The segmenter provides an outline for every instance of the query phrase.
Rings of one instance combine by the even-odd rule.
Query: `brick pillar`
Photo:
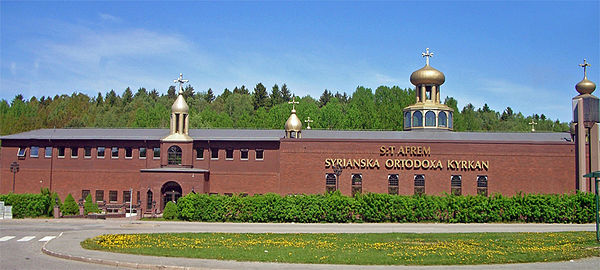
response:
[[[56,218],[60,218],[60,209],[58,205],[56,203],[54,206],[53,213],[53,217]]]
[[[79,215],[84,215],[86,214],[84,208],[83,199],[80,199],[78,204],[79,206]]]

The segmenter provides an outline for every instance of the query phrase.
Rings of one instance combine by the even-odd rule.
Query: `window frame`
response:
[[[139,147],[138,150],[138,159],[146,159],[147,155],[147,148],[145,147]],[[142,154],[143,152],[143,156]]]
[[[109,199],[108,197],[109,203],[118,203],[118,191],[116,190],[109,190]],[[113,195],[114,193],[114,199],[116,200],[112,200]]]
[[[97,157],[99,159],[104,159],[106,154],[106,147],[102,146],[98,146],[96,147]]]
[[[44,152],[44,157],[47,158],[51,158],[53,153],[53,147],[51,146],[46,146]],[[50,154],[48,156],[48,149],[50,150]]]
[[[160,159],[161,157],[161,151],[160,147],[153,147],[153,159]]]
[[[197,147],[196,150],[196,160],[204,160],[204,148],[202,147]]]
[[[264,149],[258,148],[260,149],[255,149],[255,160],[260,161],[264,160]],[[261,153],[261,157],[259,158],[258,156],[260,155],[257,153]]]
[[[334,173],[325,173],[325,182],[326,192],[333,192],[337,190],[337,175]],[[330,180],[333,180],[333,182],[330,182]],[[329,178],[332,177],[333,177],[333,179]]]
[[[88,194],[91,194],[91,190],[84,190],[86,189],[82,190],[82,196],[81,198],[84,202]],[[93,197],[92,200],[93,202]]]
[[[122,197],[123,203],[129,203],[131,199],[132,199],[130,190],[124,190],[122,193]],[[129,200],[126,200],[127,197],[129,197]],[[131,202],[133,203],[132,200]]]
[[[37,146],[30,146],[30,150],[29,157],[32,158],[38,158],[39,154],[39,147]],[[36,149],[35,154],[34,156],[34,149]]]
[[[125,159],[133,159],[133,148],[131,147],[124,147],[125,151]]]
[[[226,153],[225,160],[234,160],[234,149],[228,148],[229,149],[225,149]]]
[[[218,160],[219,158],[219,148],[210,148],[211,161],[212,160]]]
[[[177,145],[172,145],[168,148],[167,153],[167,164],[170,165],[181,165],[183,161],[183,153],[182,148]]]
[[[96,190],[95,193],[95,201],[98,202],[104,202],[104,190]],[[99,196],[101,199],[102,200],[98,200]]]
[[[63,158],[64,160],[65,156],[65,148],[64,146],[60,146],[58,147],[57,148],[57,153],[58,151],[57,156],[59,158]],[[61,153],[62,151],[62,155]]]
[[[86,147],[88,146],[84,147],[84,158],[89,159],[92,157],[92,147]],[[89,150],[89,155],[88,153]]]
[[[17,152],[17,157],[22,158],[26,157],[27,147],[19,147],[18,151]]]
[[[112,146],[111,149],[111,159],[118,159],[119,157],[119,147],[117,146]],[[116,157],[115,155],[116,152]]]
[[[357,194],[359,193],[362,194],[362,186],[363,180],[362,173],[352,173],[351,176],[352,195],[353,197]],[[357,177],[360,178],[360,182],[355,182],[355,176],[359,176]]]
[[[249,160],[249,149],[245,148],[246,149],[240,149],[240,160]],[[245,158],[244,156],[245,154]]]
[[[451,190],[451,194],[454,195],[458,196],[462,195],[462,175],[451,175],[451,180],[450,178],[451,184],[450,182]],[[458,177],[458,180],[455,180],[455,177]],[[458,185],[456,185],[456,182],[458,182]]]
[[[399,193],[399,174],[388,174],[388,194],[394,195],[398,195]],[[392,179],[390,178],[394,177],[397,179]],[[395,181],[395,185],[393,185],[393,181]]]
[[[477,195],[488,196],[489,186],[489,179],[488,175],[477,175],[477,184],[476,182],[477,188]],[[480,183],[479,179],[482,177],[484,177],[485,178],[485,182],[481,181]],[[482,184],[485,183],[485,186]]]
[[[425,189],[426,183],[426,178],[424,174],[415,174],[414,177],[414,183],[413,181],[414,189],[414,194],[417,195],[424,195],[426,191]],[[423,185],[417,185],[417,181],[421,181],[420,179],[418,180],[417,179],[418,177],[422,177],[423,178],[422,180]]]
[[[76,159],[80,156],[78,156],[78,151],[79,147],[70,147],[71,154],[70,157],[72,159]]]

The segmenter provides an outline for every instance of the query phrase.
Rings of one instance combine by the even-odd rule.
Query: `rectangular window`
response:
[[[131,194],[129,190],[127,191],[123,191],[123,203],[129,203],[131,199]]]
[[[226,149],[226,160],[233,160],[233,151],[235,150],[231,149]]]
[[[117,200],[118,192],[116,190],[113,190],[109,191],[109,201],[112,202],[117,202]]]
[[[461,195],[462,191],[462,186],[461,175],[452,175],[451,178],[451,194],[453,195],[457,195],[457,196]]]
[[[399,178],[398,174],[389,174],[388,177],[388,193],[394,195],[398,195],[399,191]]]
[[[95,196],[96,200],[96,202],[100,202],[104,201],[104,190],[96,190]]]
[[[45,157],[48,158],[52,157],[52,147],[48,146],[50,147],[45,147]]]
[[[250,150],[246,149],[241,149],[240,152],[240,159],[243,160],[248,160],[249,154],[248,156],[248,151]]]
[[[153,150],[153,159],[160,159],[160,148],[158,147],[154,147]]]
[[[420,174],[414,176],[414,194],[417,195],[421,195],[425,193],[425,179],[424,175]]]
[[[359,193],[362,193],[362,174],[352,174],[351,178],[352,184],[352,196],[354,196]]]
[[[326,192],[332,192],[336,190],[337,188],[337,178],[336,174],[332,173],[328,173],[324,176],[326,176]]]
[[[479,175],[477,178],[477,194],[480,195],[484,196],[488,196],[488,179],[487,175]]]
[[[115,159],[119,157],[119,148],[117,147],[112,147],[111,150],[111,158],[115,158]]]
[[[97,147],[97,158],[104,158],[105,156],[105,147]]]
[[[125,150],[125,158],[127,159],[131,159],[132,157],[132,148],[130,147],[126,147]]]
[[[197,148],[196,151],[196,159],[201,160],[203,160],[204,152],[204,148]]]
[[[58,158],[64,158],[65,156],[65,147],[58,147]]]
[[[136,198],[136,204],[140,204],[141,203],[140,192],[141,191],[137,191]]]
[[[139,150],[139,159],[146,159],[146,148],[144,147],[140,147]]]
[[[20,147],[18,150],[17,156],[20,157],[25,157],[26,151],[26,147]]]
[[[263,160],[264,158],[264,150],[262,149],[256,149],[255,152],[255,159],[258,160]]]
[[[30,157],[34,157],[37,158],[39,153],[39,147],[37,146],[31,146],[30,149]]]
[[[73,147],[69,148],[71,149],[71,158],[77,158],[78,156],[78,147]]]
[[[91,154],[92,150],[91,147],[84,147],[84,158],[91,158]]]
[[[210,149],[211,155],[211,159],[216,160],[218,160],[218,153],[219,149],[217,148],[212,148]]]
[[[85,200],[90,193],[90,190],[82,190],[82,199]]]

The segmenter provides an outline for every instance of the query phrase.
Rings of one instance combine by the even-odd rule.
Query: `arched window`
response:
[[[362,193],[362,174],[352,174],[352,196],[355,196],[355,194],[360,193]]]
[[[422,127],[423,125],[422,113],[420,111],[416,111],[413,113],[412,122],[412,126],[415,127]]]
[[[453,127],[453,113],[451,112],[449,112],[448,123],[448,128],[452,129]]]
[[[397,195],[399,192],[399,179],[398,174],[389,174],[388,177],[388,193],[393,195]]]
[[[417,195],[421,195],[425,193],[425,179],[424,175],[420,174],[419,175],[415,175],[414,180],[414,194]]]
[[[182,157],[182,152],[181,148],[175,145],[172,145],[168,150],[168,164],[171,165],[181,165]]]
[[[451,194],[454,195],[461,195],[462,184],[462,180],[460,175],[452,175],[451,180]]]
[[[408,111],[404,113],[404,128],[410,128],[411,126],[411,119],[410,112]]]
[[[336,190],[337,182],[337,176],[333,173],[327,173],[326,176],[326,191],[328,192],[332,192]]]
[[[478,195],[487,196],[488,194],[488,177],[485,175],[479,175],[477,178],[477,193]]]
[[[153,205],[153,192],[150,190],[148,190],[147,193],[147,202],[146,207],[147,205],[147,210],[148,210],[152,209]]]
[[[447,125],[447,116],[445,112],[439,112],[438,117],[438,126],[441,127],[446,127]]]
[[[432,111],[428,111],[425,115],[425,125],[428,126],[435,126],[435,119],[436,121],[435,113]]]

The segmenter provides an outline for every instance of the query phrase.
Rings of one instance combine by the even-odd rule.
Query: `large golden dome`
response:
[[[445,75],[440,71],[428,65],[427,65],[422,68],[416,71],[411,74],[410,79],[411,83],[416,86],[418,85],[427,84],[442,85],[445,81]]]
[[[301,131],[302,127],[302,123],[300,119],[297,117],[295,108],[293,109],[290,116],[286,122],[284,128],[285,126],[285,131],[294,131],[296,132]]]
[[[576,84],[575,89],[581,94],[590,94],[595,91],[596,85],[596,84],[586,78],[583,79],[583,80]]]
[[[184,99],[182,94],[179,94],[175,102],[173,103],[172,108],[172,113],[185,113],[187,114],[189,110],[189,107]]]

